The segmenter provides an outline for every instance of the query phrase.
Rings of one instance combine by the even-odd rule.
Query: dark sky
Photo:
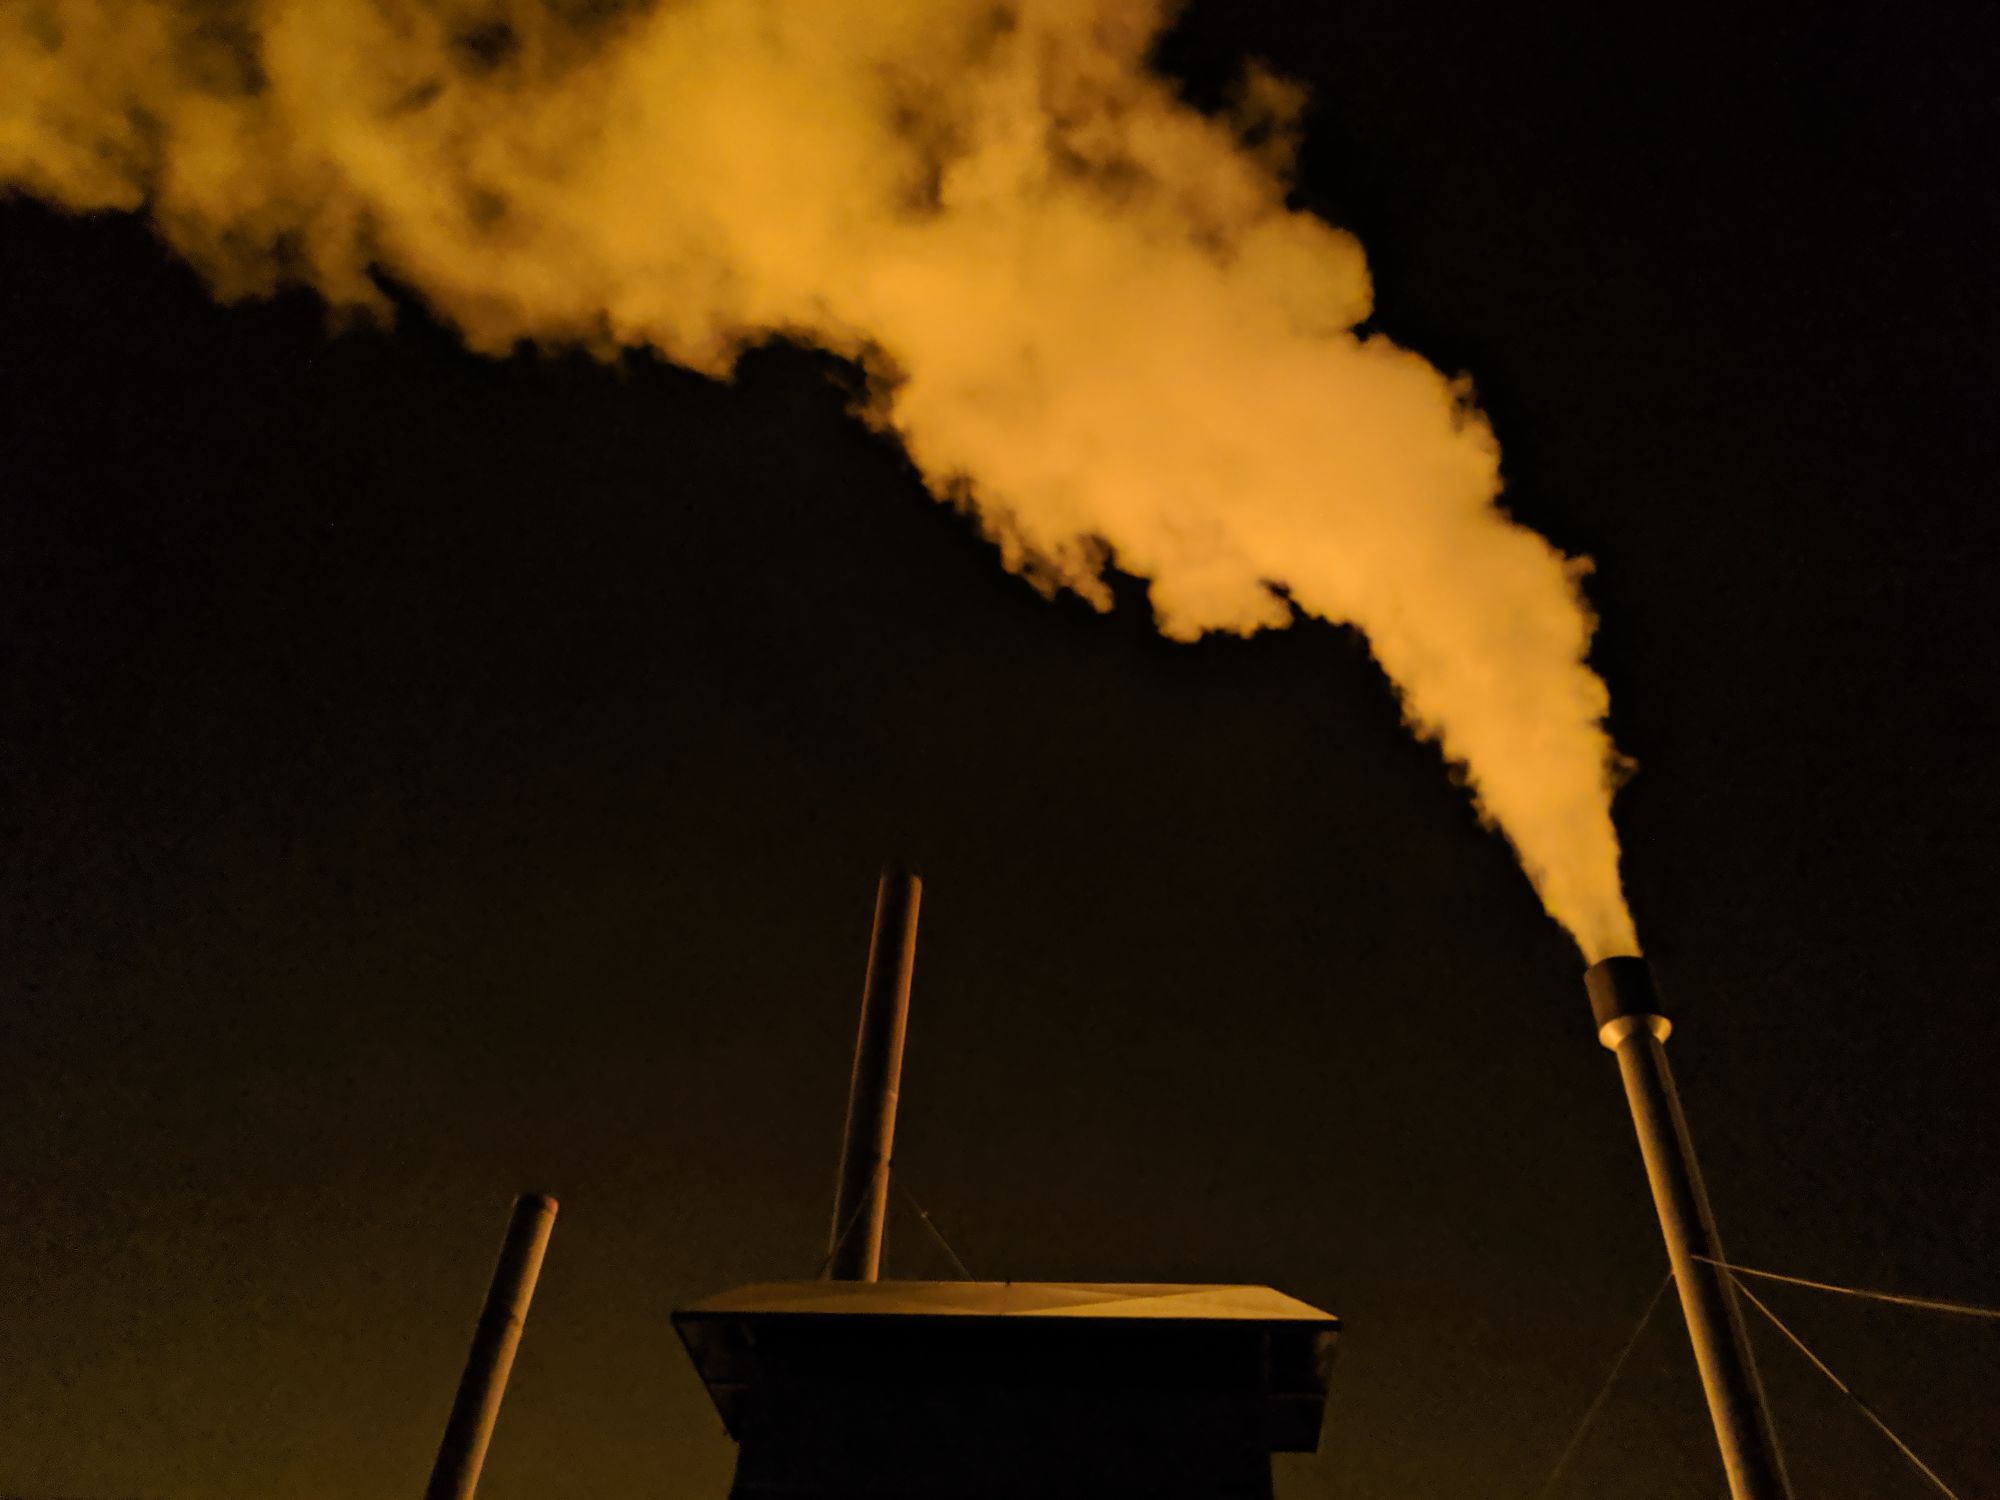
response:
[[[1576,958],[1351,636],[1326,628],[1186,648],[1157,640],[1135,592],[1109,617],[1037,597],[845,412],[840,367],[796,351],[759,354],[725,387],[653,363],[468,356],[412,307],[397,330],[332,333],[309,296],[223,310],[131,220],[72,221],[18,200],[0,206],[0,643],[4,658],[0,1057],[0,1493],[105,1500],[332,1500],[416,1494],[428,1469],[510,1194],[543,1187],[564,1203],[483,1497],[719,1497],[733,1454],[666,1322],[672,1307],[739,1282],[810,1275],[821,1257],[876,865],[906,855],[928,879],[898,1165],[975,1273],[992,1278],[1268,1281],[1347,1320],[1321,1454],[1281,1465],[1286,1497],[1393,1500],[1532,1497],[1665,1267],[1613,1065],[1591,1037]],[[1477,380],[1507,452],[1510,505],[1564,548],[1590,554],[1617,736],[1642,769],[1618,805],[1638,922],[1681,1022],[1672,1049],[1728,1244],[1746,1264],[2000,1304],[2000,1027],[1994,1016],[1993,250],[1991,9],[1939,4],[1706,20],[1670,8],[1540,20],[1518,7],[1195,2],[1165,58],[1205,98],[1254,53],[1315,89],[1300,198],[1360,234],[1374,262],[1382,329]],[[1966,1496],[2000,1492],[2000,1335],[1977,1325],[1776,1289],[1770,1300]],[[1722,1486],[1676,1313],[1654,1323],[1560,1493],[1603,1500],[1712,1500]],[[1927,1493],[1853,1410],[1760,1331],[1768,1381],[1802,1496],[1863,1500]],[[950,1274],[907,1217],[892,1225],[892,1274]]]

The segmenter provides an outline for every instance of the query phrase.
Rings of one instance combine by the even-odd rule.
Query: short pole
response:
[[[424,1500],[473,1500],[558,1207],[554,1197],[526,1194],[517,1198]]]

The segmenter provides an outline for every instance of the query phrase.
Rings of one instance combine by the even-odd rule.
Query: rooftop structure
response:
[[[748,1285],[674,1314],[678,1331],[740,1452],[731,1500],[1076,1500],[1147,1496],[1152,1500],[1269,1500],[1272,1452],[1308,1452],[1318,1445],[1337,1318],[1266,1286],[819,1281]]]
[[[1271,1500],[1271,1454],[1317,1448],[1337,1319],[1264,1286],[878,1281],[921,888],[914,874],[890,869],[879,886],[823,1280],[746,1285],[674,1313],[674,1323],[739,1453],[730,1500]]]

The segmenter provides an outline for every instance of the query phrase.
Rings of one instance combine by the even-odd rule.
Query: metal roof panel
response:
[[[835,1282],[807,1281],[754,1284],[717,1294],[676,1313],[676,1319],[722,1316],[753,1317],[794,1315],[948,1317],[1103,1318],[1305,1323],[1338,1326],[1337,1317],[1268,1287],[1256,1285],[920,1281]]]

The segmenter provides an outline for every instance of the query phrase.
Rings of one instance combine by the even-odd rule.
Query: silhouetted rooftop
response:
[[[1271,1494],[1269,1454],[1317,1448],[1337,1318],[1267,1287],[1235,1285],[817,1281],[750,1285],[674,1313],[675,1324],[740,1452],[734,1500],[923,1496],[928,1500],[1134,1496],[1258,1500]]]

